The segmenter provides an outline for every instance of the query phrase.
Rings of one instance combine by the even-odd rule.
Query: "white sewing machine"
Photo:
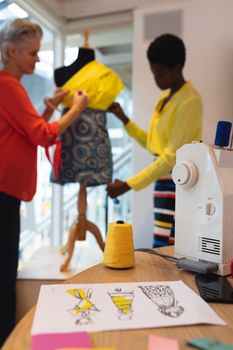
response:
[[[215,146],[197,142],[182,146],[177,152],[177,160],[172,172],[173,179],[176,184],[176,201],[175,224],[176,233],[175,240],[175,255],[178,257],[185,257],[192,260],[198,261],[198,260],[216,263],[218,266],[217,274],[226,275],[230,274],[230,262],[233,257],[233,149],[229,148],[222,148]]]

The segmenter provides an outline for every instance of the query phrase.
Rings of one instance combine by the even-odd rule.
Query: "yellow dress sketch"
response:
[[[133,291],[127,292],[122,291],[120,288],[118,289],[116,289],[112,292],[110,292],[108,293],[118,310],[118,319],[122,320],[123,319],[125,320],[132,319],[133,313],[132,305],[133,301],[134,295]]]
[[[85,324],[89,324],[93,322],[91,316],[93,316],[95,313],[101,311],[96,308],[96,306],[91,302],[92,289],[85,289],[80,288],[76,289],[73,289],[67,290],[67,294],[68,293],[72,296],[78,299],[78,304],[76,304],[74,308],[70,310],[68,310],[75,318],[75,323],[80,325]]]

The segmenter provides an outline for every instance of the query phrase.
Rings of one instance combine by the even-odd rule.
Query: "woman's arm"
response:
[[[202,105],[200,99],[196,98],[189,101],[182,103],[176,111],[175,121],[170,131],[166,146],[164,147],[163,151],[157,159],[146,167],[128,179],[126,181],[129,186],[135,190],[141,190],[161,177],[169,173],[175,164],[176,160],[176,152],[182,145],[196,141],[201,141],[202,125]]]
[[[73,99],[73,104],[71,108],[57,121],[58,123],[58,134],[62,134],[73,122],[81,113],[87,106],[88,104],[88,97],[84,91],[80,90],[75,92]]]
[[[116,179],[113,183],[109,183],[106,188],[107,193],[109,197],[114,198],[115,198],[131,190],[131,187],[125,182],[118,179]]]
[[[85,92],[81,90],[79,90],[74,93],[73,102],[73,104],[69,110],[57,121],[58,123],[58,134],[60,135],[66,130],[88,105],[88,98]],[[53,98],[45,98],[44,103],[45,101],[46,107],[46,108],[42,116],[47,121],[49,120],[53,112],[57,107],[63,99],[64,97],[68,92],[69,91],[62,91],[62,89],[57,89]]]
[[[46,107],[42,115],[43,118],[47,121],[50,119],[55,109],[56,110],[57,110],[59,105],[62,102],[63,98],[70,92],[67,90],[63,90],[60,88],[58,89],[56,89],[53,97],[47,97],[44,99],[44,103]]]
[[[108,108],[108,112],[110,112],[114,114],[115,114],[116,117],[121,121],[122,121],[122,122],[125,126],[130,120],[126,115],[123,110],[121,106],[118,102],[113,102],[111,106]]]
[[[120,104],[118,102],[115,102],[108,108],[108,112],[110,112],[114,114],[124,125],[125,129],[130,137],[134,138],[143,148],[146,148],[147,138],[147,132],[146,132],[139,127],[129,118],[126,115]]]
[[[65,113],[60,120],[49,123],[43,118],[38,113],[32,104],[26,91],[20,82],[16,82],[12,79],[0,86],[0,95],[2,96],[1,105],[1,115],[5,123],[17,133],[21,137],[35,145],[39,145],[45,147],[47,147],[53,144],[59,134],[65,131],[66,128],[72,123],[87,106],[88,102],[88,97],[84,91],[77,92],[74,97],[73,105],[69,112]]]

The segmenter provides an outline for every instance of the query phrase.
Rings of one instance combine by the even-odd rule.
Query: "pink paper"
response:
[[[177,340],[175,339],[167,338],[151,335],[149,337],[149,341],[148,350],[179,350],[179,346]]]
[[[47,334],[33,335],[32,338],[32,350],[55,350],[59,348],[66,348],[71,347],[78,348],[76,347],[83,348],[90,348],[92,347],[88,333],[84,332],[77,332],[75,333],[61,333]]]

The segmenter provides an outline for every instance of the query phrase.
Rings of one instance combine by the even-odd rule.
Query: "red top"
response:
[[[58,134],[58,122],[47,123],[44,118],[39,115],[33,106],[26,91],[21,83],[13,77],[0,70],[0,192],[4,192],[25,201],[31,200],[36,191],[37,169],[37,146],[40,145],[46,147],[51,145],[56,141]]]

